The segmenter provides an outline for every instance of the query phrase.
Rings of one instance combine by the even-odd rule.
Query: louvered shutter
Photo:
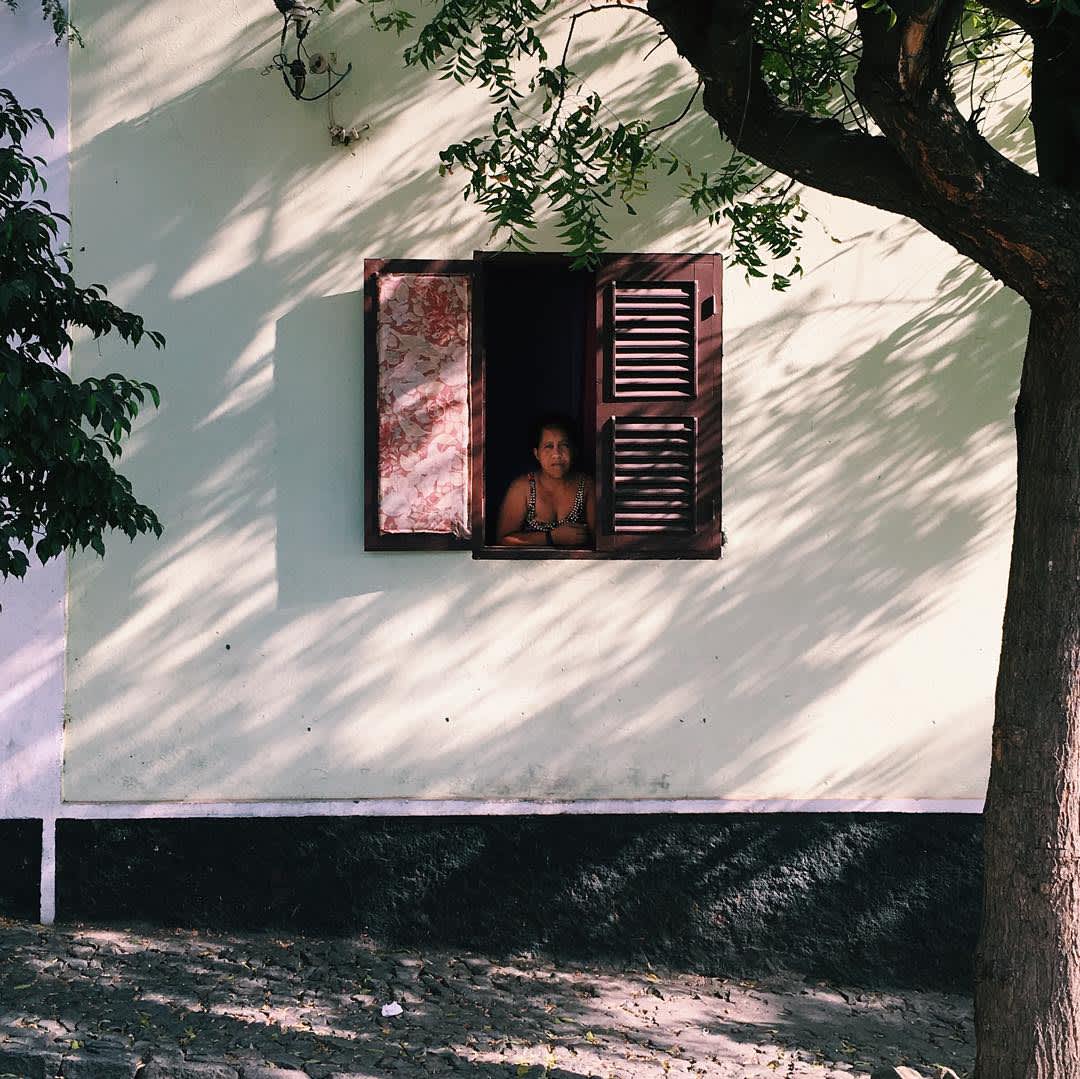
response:
[[[471,363],[473,264],[469,262],[410,260],[365,260],[365,550],[441,550],[469,548],[469,500],[470,440],[469,394]]]
[[[596,421],[598,476],[598,550],[658,557],[717,557],[721,547],[721,345],[720,258],[710,255],[635,255],[613,257],[598,270],[596,288]]]

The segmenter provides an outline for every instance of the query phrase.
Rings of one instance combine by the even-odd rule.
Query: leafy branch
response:
[[[483,88],[496,106],[488,134],[449,145],[440,155],[440,174],[449,175],[460,169],[468,176],[463,195],[479,204],[493,225],[493,234],[519,250],[532,249],[538,214],[544,207],[553,214],[559,235],[578,265],[595,265],[609,239],[608,222],[614,208],[635,216],[635,204],[658,174],[685,174],[680,193],[694,211],[731,229],[730,262],[753,276],[764,276],[765,260],[786,257],[796,249],[805,215],[796,196],[762,184],[768,173],[745,156],[735,154],[717,175],[699,174],[665,139],[689,113],[701,89],[697,85],[675,118],[659,123],[617,117],[568,63],[578,21],[607,9],[624,9],[647,17],[644,7],[630,2],[595,3],[569,15],[559,61],[552,63],[536,25],[552,6],[551,0],[442,0],[404,51],[405,64],[439,70],[441,77]],[[815,54],[813,76],[777,60],[768,69],[777,86],[813,105],[826,99],[823,87],[849,62],[830,47]],[[404,33],[415,28],[415,15],[393,0],[365,0],[376,29]],[[801,269],[796,258],[788,272],[773,274],[773,287],[784,289]],[[776,16],[777,27],[798,4],[793,0],[775,0],[784,11]],[[834,17],[825,13],[814,25],[833,25]]]
[[[43,563],[66,549],[90,548],[103,555],[105,532],[115,528],[133,539],[141,533],[161,534],[162,527],[154,512],[136,500],[130,482],[113,468],[136,417],[148,400],[157,406],[160,400],[156,386],[116,374],[74,382],[59,365],[77,327],[97,338],[113,333],[134,347],[146,339],[157,349],[166,343],[161,333],[146,328],[142,318],[110,302],[104,285],[77,286],[70,257],[60,246],[59,227],[68,220],[35,195],[44,191],[43,160],[25,153],[22,143],[36,125],[53,133],[40,109],[23,108],[10,91],[0,88],[0,577],[25,575],[32,550]]]
[[[376,29],[415,35],[403,52],[406,65],[438,70],[442,78],[483,88],[496,106],[489,133],[450,145],[441,154],[440,173],[466,172],[465,198],[475,200],[492,223],[494,236],[523,251],[532,248],[539,213],[549,210],[577,265],[594,265],[609,239],[608,221],[617,208],[636,215],[635,203],[659,174],[682,174],[679,192],[695,213],[730,230],[729,264],[742,267],[749,277],[767,277],[767,263],[790,258],[789,269],[771,274],[772,287],[783,290],[802,269],[797,252],[807,214],[791,184],[770,184],[771,171],[744,154],[734,152],[720,170],[701,171],[673,148],[668,137],[691,112],[700,84],[673,120],[655,123],[618,117],[571,66],[571,51],[579,21],[603,10],[622,9],[653,19],[644,5],[633,0],[598,0],[568,13],[559,62],[550,64],[541,29],[555,7],[553,0],[438,0],[422,22],[399,0],[357,0],[366,6]],[[794,118],[826,118],[867,135],[873,127],[853,87],[862,47],[851,6],[830,0],[762,0],[754,6],[751,21],[762,86]],[[975,104],[975,81],[1006,40],[1024,31],[974,0],[969,0],[947,53],[954,74],[970,67],[971,122],[978,123],[983,107]],[[897,16],[889,0],[855,0],[891,28]],[[1075,0],[1043,0],[1054,12]]]

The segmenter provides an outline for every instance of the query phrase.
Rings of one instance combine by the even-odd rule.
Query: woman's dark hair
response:
[[[576,429],[576,423],[569,417],[563,414],[552,413],[539,416],[534,420],[529,429],[530,448],[535,449],[539,447],[543,431],[547,429],[554,429],[562,432],[568,436],[573,449],[577,450],[578,440]]]

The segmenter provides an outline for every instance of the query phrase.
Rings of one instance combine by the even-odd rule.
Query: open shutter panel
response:
[[[469,549],[469,386],[471,343],[472,263],[407,260],[365,260],[365,550]]]
[[[596,417],[599,503],[597,546],[599,550],[656,557],[717,557],[720,552],[721,411],[720,398],[722,348],[719,257],[710,255],[638,255],[613,257],[598,270],[596,303],[597,333]]]

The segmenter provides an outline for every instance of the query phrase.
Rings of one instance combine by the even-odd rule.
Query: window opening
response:
[[[535,422],[540,416],[559,415],[573,421],[578,449],[574,468],[592,475],[594,464],[592,423],[586,425],[585,396],[586,311],[592,296],[592,274],[570,270],[566,263],[545,263],[531,267],[495,258],[481,262],[483,298],[482,329],[484,348],[484,520],[486,545],[497,545],[496,522],[504,494],[515,478],[538,468],[528,438]]]

